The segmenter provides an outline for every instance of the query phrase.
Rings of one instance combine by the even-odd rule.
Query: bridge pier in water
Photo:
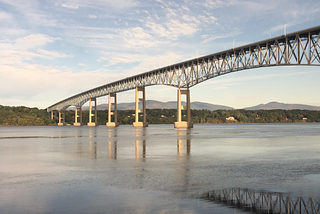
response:
[[[116,93],[112,94],[109,94],[108,107],[108,122],[106,124],[107,127],[114,127],[119,126],[119,123],[117,121],[117,98]],[[114,115],[114,122],[112,122],[112,117],[110,116]],[[114,110],[112,113],[111,107],[114,106]],[[111,98],[114,98],[112,103]]]
[[[135,102],[135,122],[133,123],[133,127],[148,127],[148,123],[146,121],[146,112],[145,95],[145,87],[139,88],[140,87],[136,87]],[[142,113],[143,118],[143,122],[139,122],[139,113]],[[142,101],[142,105],[143,107],[141,111],[139,108],[139,101]],[[142,98],[139,98],[139,91],[143,92],[142,93]]]
[[[91,126],[98,126],[97,119],[97,103],[96,98],[90,98],[89,103],[89,123],[86,125]],[[94,117],[94,118],[92,121],[92,117]],[[93,104],[94,101],[94,106]]]
[[[99,97],[113,93],[117,93],[134,89],[138,85],[142,88],[153,85],[166,85],[184,88],[189,88],[208,80],[222,75],[253,68],[289,65],[320,66],[320,48],[319,44],[320,34],[320,26],[319,26],[257,42],[216,53],[192,59],[129,77],[83,92],[48,107],[47,110],[49,112],[54,110],[59,111],[67,108],[71,105],[75,106],[82,105],[83,102],[87,102],[89,97]],[[187,121],[181,121],[181,103],[178,101],[178,120],[175,124],[175,127],[192,127],[190,115],[190,106],[187,102]],[[134,125],[146,126],[146,121],[140,123],[137,117]],[[180,100],[180,93],[177,98]],[[190,98],[188,93],[187,99]]]
[[[75,121],[74,126],[82,126],[82,108],[80,107],[75,107]]]
[[[59,111],[59,119],[58,126],[64,126],[65,124],[65,112],[63,111]]]
[[[175,122],[174,127],[177,128],[193,128],[193,123],[191,122],[191,118],[190,101],[190,93],[189,89],[187,89],[183,90],[179,88],[177,94],[177,122]],[[181,109],[182,110],[186,110],[187,116],[187,121],[182,121]],[[182,106],[181,103],[181,95],[186,95],[186,106]]]

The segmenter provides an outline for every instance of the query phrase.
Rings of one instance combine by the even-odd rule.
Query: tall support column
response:
[[[119,123],[117,121],[117,98],[116,93],[112,94],[109,94],[108,107],[108,122],[106,124],[107,127],[114,127],[119,126]],[[110,116],[114,115],[114,122],[112,122],[112,117]],[[112,106],[114,106],[114,110],[112,113]],[[113,97],[113,103],[112,101],[111,97],[112,99]]]
[[[74,126],[82,126],[82,108],[80,107],[76,107],[75,110],[75,121]]]
[[[98,126],[97,119],[97,103],[96,98],[90,98],[89,103],[89,123],[86,125],[91,126]],[[94,117],[94,118],[92,121],[92,117]],[[94,105],[93,103],[94,101]]]
[[[140,88],[136,87],[135,107],[135,122],[133,123],[133,127],[147,127],[148,125],[148,123],[146,121],[146,112],[145,95],[145,88]],[[142,113],[143,118],[143,122],[139,122],[139,113]],[[143,106],[142,110],[139,109],[139,101],[141,101]],[[139,98],[139,91],[142,91],[142,98]]]
[[[189,89],[184,90],[178,89],[177,96],[177,121],[174,126],[176,128],[193,128],[193,123],[191,122],[191,118],[190,99],[190,93]],[[181,109],[182,110],[186,110],[187,116],[187,121],[182,121]],[[186,106],[182,106],[181,103],[181,95],[186,95]]]
[[[51,111],[51,120],[53,120],[56,116],[55,112],[56,113],[53,109],[53,111]]]
[[[59,111],[59,119],[58,126],[64,126],[65,124],[65,112],[63,111]]]

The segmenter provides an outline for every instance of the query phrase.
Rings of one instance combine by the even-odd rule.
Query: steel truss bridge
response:
[[[78,94],[63,100],[47,108],[47,112],[56,111],[64,111],[70,106],[80,107],[90,99],[96,98],[112,94],[137,88],[141,88],[154,85],[165,85],[183,89],[187,89],[200,83],[207,80],[226,74],[247,69],[274,66],[301,65],[305,65],[309,66],[313,65],[320,66],[320,26],[312,28],[308,29],[269,39],[205,56],[164,67],[116,81]]]
[[[202,199],[225,204],[225,205],[258,213],[279,214],[320,214],[320,203],[312,198],[305,199],[301,197],[295,198],[283,196],[283,195],[278,193],[264,192],[257,192],[245,189],[224,189],[220,190],[214,190],[203,194]]]

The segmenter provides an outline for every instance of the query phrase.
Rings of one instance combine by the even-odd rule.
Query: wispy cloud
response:
[[[79,9],[79,5],[75,5],[74,3],[74,5],[68,4],[62,4],[61,6],[66,8],[73,9]]]
[[[57,0],[55,4],[65,8],[74,9],[84,8],[88,9],[92,8],[93,9],[99,10],[110,7],[118,9],[126,9],[131,8],[137,6],[138,2],[134,0],[116,0],[118,1],[110,0],[93,0],[89,1],[85,0]]]
[[[4,21],[13,20],[14,19],[12,15],[3,11],[0,11],[0,21]]]
[[[56,51],[50,51],[41,49],[36,51],[40,54],[41,54],[42,57],[51,59],[58,58],[64,58],[73,57],[72,55],[68,55],[64,53],[54,52]]]
[[[96,19],[98,17],[95,15],[89,14],[89,16],[88,17],[92,19]]]

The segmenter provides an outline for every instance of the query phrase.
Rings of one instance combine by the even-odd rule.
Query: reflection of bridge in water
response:
[[[305,199],[301,197],[295,198],[287,197],[282,194],[278,193],[264,192],[257,192],[245,189],[224,189],[222,190],[214,190],[204,194],[201,198],[207,200],[226,204],[226,205],[258,213],[283,214],[319,214],[320,207],[320,203],[316,201],[312,198]]]
[[[147,157],[147,148],[146,131],[145,127],[135,129],[134,137],[132,137],[133,142],[132,146],[135,146],[135,156],[136,162],[140,160],[145,161]],[[177,129],[178,134],[177,145],[177,156],[180,158],[189,157],[191,153],[191,148],[190,129]],[[107,134],[107,143],[108,159],[118,159],[118,155],[119,151],[118,147],[119,145],[117,137],[117,128],[109,128]],[[99,151],[98,145],[96,140],[97,134],[96,130],[90,131],[89,136],[89,151],[88,149],[90,159],[97,159],[98,149]],[[85,150],[80,144],[76,147],[77,153],[82,154]],[[74,136],[80,139],[82,136],[80,132],[79,135]]]

